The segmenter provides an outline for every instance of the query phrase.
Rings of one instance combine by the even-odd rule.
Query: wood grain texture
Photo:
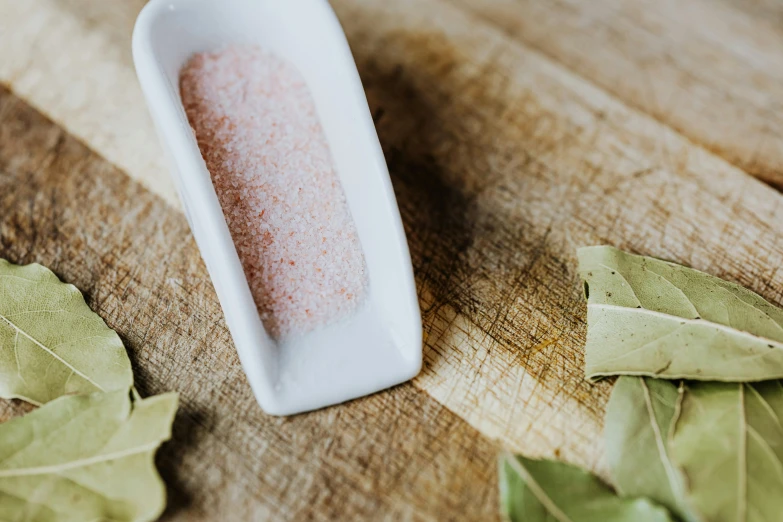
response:
[[[50,117],[111,161],[178,208],[179,200],[166,168],[165,162],[134,71],[131,52],[131,33],[136,16],[147,0],[0,0],[0,34],[4,43],[0,50],[0,81],[10,86],[15,92],[41,109]]]
[[[184,217],[6,91],[0,89],[0,256],[18,263],[40,262],[85,293],[89,305],[120,333],[129,351],[140,390],[146,395],[176,389],[181,395],[181,408],[174,425],[174,439],[161,450],[159,460],[172,496],[166,520],[395,520],[496,519],[495,445],[438,403],[409,384],[350,404],[288,419],[265,416],[256,405],[240,367],[215,295]],[[21,412],[21,405],[2,401],[1,419]]]
[[[473,18],[499,27],[510,37],[564,65],[632,106],[649,114],[754,175],[783,189],[783,13],[783,4],[772,0],[643,0],[551,1],[529,0],[450,0],[470,12]]]
[[[18,261],[40,260],[90,294],[91,304],[126,336],[145,392],[177,389],[185,395],[174,442],[161,455],[178,506],[191,505],[171,516],[211,519],[235,509],[249,517],[316,518],[486,519],[495,516],[494,442],[532,456],[555,456],[604,472],[601,460],[602,414],[610,383],[588,384],[582,376],[585,308],[576,271],[575,248],[601,242],[678,261],[748,286],[773,302],[783,302],[783,197],[736,166],[772,181],[779,169],[777,115],[762,108],[778,104],[776,32],[768,25],[781,11],[771,0],[721,0],[692,32],[681,18],[706,12],[707,0],[694,0],[684,12],[672,2],[534,2],[503,0],[333,0],[352,46],[386,155],[410,243],[425,325],[425,369],[411,384],[352,404],[284,421],[261,416],[244,381],[208,281],[181,216],[15,101],[5,101],[0,153],[0,253]],[[8,79],[0,59],[0,78],[146,185],[171,197],[160,170],[141,168],[161,161],[138,95],[123,79],[131,78],[128,29],[141,0],[112,9],[105,0],[25,0],[45,12],[30,16],[45,27],[60,19],[68,30],[36,33],[38,49],[57,50],[104,103],[66,104],[76,74],[30,50],[18,76]],[[12,17],[10,0],[0,0],[0,24],[32,26],[26,17]],[[758,75],[758,86],[743,72],[732,85],[726,67]],[[638,72],[647,68],[654,72],[652,97]],[[725,36],[723,45],[710,47],[707,34]],[[126,141],[111,121],[126,122]]]
[[[476,24],[472,15],[444,0],[363,3],[357,0],[333,1],[346,30],[359,66],[393,178],[414,258],[427,334],[425,372],[414,382],[484,433],[517,450],[534,455],[558,456],[603,472],[600,456],[603,406],[610,385],[583,381],[584,305],[576,269],[575,247],[604,242],[686,263],[751,286],[779,302],[782,280],[775,267],[783,258],[776,218],[783,212],[779,194],[650,117],[624,105],[589,82],[489,26]]]

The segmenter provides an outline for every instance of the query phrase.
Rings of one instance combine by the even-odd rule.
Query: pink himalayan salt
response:
[[[365,262],[354,224],[308,89],[302,77],[293,66],[255,46],[231,46],[213,53],[193,55],[180,73],[180,87],[183,104],[207,166],[261,318],[267,330],[275,337],[305,332],[350,314],[363,298],[367,285]]]

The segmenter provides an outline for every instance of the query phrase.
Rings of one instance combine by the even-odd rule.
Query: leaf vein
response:
[[[607,310],[623,311],[627,313],[646,315],[678,322],[688,324],[705,326],[730,333],[730,334],[751,339],[773,345],[776,349],[783,349],[783,343],[729,326],[702,319],[695,319],[685,318],[644,308],[631,308],[622,306],[605,304],[592,303],[588,303],[588,307],[592,307]]]
[[[63,359],[53,351],[45,346],[20,328],[4,316],[0,314],[0,318],[21,334],[47,353],[90,383],[100,391],[105,391],[103,387],[101,386],[91,378],[85,374]]]
[[[70,470],[119,459],[148,452],[157,448],[159,443],[157,441],[125,450],[115,452],[76,460],[66,463],[56,465],[25,468],[0,470],[0,478],[16,477],[60,473]]]
[[[520,464],[518,460],[508,453],[504,457],[511,467],[518,475],[524,479],[526,484],[534,494],[539,501],[558,522],[575,522],[559,508],[527,470]]]

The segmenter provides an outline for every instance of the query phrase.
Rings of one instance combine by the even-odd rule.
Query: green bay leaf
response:
[[[62,283],[53,272],[38,264],[16,266],[0,258],[0,397],[22,399],[37,404],[43,404],[63,395],[127,389],[132,383],[132,373],[128,356],[118,335],[106,325],[104,321],[87,306],[82,295],[74,286]]]
[[[26,415],[0,424],[0,520],[23,520],[31,522],[77,522],[107,520],[115,522],[138,522],[155,520],[165,507],[165,487],[154,466],[154,454],[159,445],[170,438],[172,421],[177,407],[177,394],[164,394],[132,403],[127,389],[108,393],[61,397]]]
[[[647,257],[629,254],[614,248],[604,246],[578,249],[579,273],[584,280],[588,301],[588,331],[585,351],[586,373],[591,378],[620,374],[653,376],[661,378],[744,382],[783,378],[783,310],[772,305],[755,293],[740,286],[683,266]]]
[[[555,461],[529,459],[519,456],[503,455],[500,462],[500,479],[501,501],[504,512],[512,522],[673,522],[665,509],[643,498],[621,498],[616,495],[594,475],[575,466]]]
[[[698,522],[701,518],[687,505],[685,483],[679,470],[673,462],[669,453],[669,439],[675,423],[679,393],[677,386],[668,381],[646,378],[623,376],[617,380],[608,403],[605,419],[605,458],[610,470],[613,483],[622,496],[645,496],[663,505],[685,522]]]
[[[688,502],[709,522],[765,522],[780,519],[783,508],[783,393],[783,387],[778,380],[754,384],[714,383],[704,382],[687,384],[680,400],[679,415],[670,445],[672,460],[683,472],[688,485]]]

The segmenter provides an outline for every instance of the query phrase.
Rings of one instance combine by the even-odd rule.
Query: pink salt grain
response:
[[[354,224],[308,89],[302,77],[292,65],[257,47],[249,46],[232,46],[213,53],[203,53],[193,56],[181,71],[180,87],[183,104],[207,166],[261,318],[267,330],[276,337],[306,332],[349,315],[364,298],[367,285],[365,262]]]

